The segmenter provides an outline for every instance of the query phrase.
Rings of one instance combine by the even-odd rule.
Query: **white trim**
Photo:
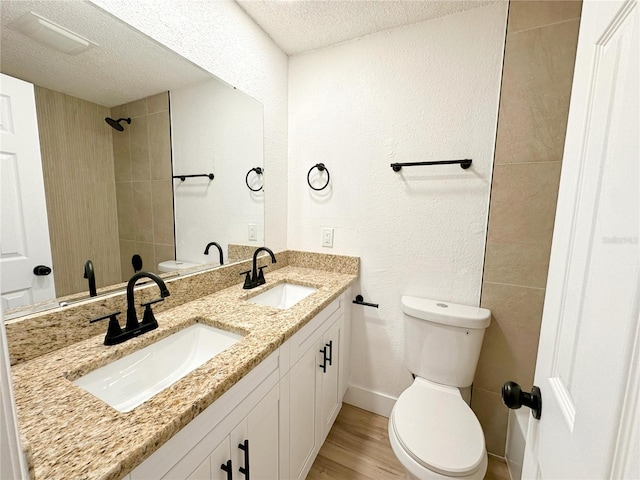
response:
[[[352,385],[349,386],[343,400],[346,403],[371,412],[388,418],[397,399],[388,395]]]
[[[25,479],[29,477],[24,455],[21,448],[14,402],[7,342],[2,312],[0,310],[0,386],[0,413],[1,417],[0,428],[0,456],[3,460],[0,464],[0,478]]]

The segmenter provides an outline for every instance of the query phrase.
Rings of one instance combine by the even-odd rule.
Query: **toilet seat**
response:
[[[457,388],[440,385],[421,378],[417,377],[412,385],[400,395],[392,411],[390,422],[400,446],[410,457],[425,468],[445,476],[454,477],[468,476],[479,470],[486,456],[484,435],[479,422],[469,406],[463,400]]]

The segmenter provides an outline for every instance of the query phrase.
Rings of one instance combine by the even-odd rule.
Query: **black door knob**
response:
[[[44,265],[39,265],[35,267],[34,267],[33,271],[34,275],[41,276],[45,276],[49,275],[52,271],[53,270],[49,267]]]
[[[523,405],[531,409],[533,417],[540,420],[541,415],[542,401],[540,387],[533,386],[531,393],[523,392],[521,388],[516,382],[508,381],[502,386],[502,399],[504,404],[511,409],[520,409]]]

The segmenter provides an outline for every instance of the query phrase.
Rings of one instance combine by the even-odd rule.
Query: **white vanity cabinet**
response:
[[[281,459],[281,478],[304,479],[308,473],[318,452],[339,412],[347,382],[343,378],[348,370],[344,368],[343,357],[345,353],[345,296],[335,301],[292,337],[284,346],[289,348],[290,371],[281,381],[282,406],[288,409],[286,425],[281,425],[281,451],[285,450]]]
[[[279,375],[279,352],[275,351],[239,382],[173,437],[132,472],[130,480],[170,479],[211,480],[244,480],[248,477],[238,469],[246,469],[246,459],[248,458],[250,478],[255,480],[279,478],[279,436],[280,394],[278,385]],[[232,470],[230,475],[220,467],[230,461]],[[238,446],[248,441],[248,456]]]
[[[346,307],[348,290],[292,336],[292,337],[134,470],[126,480],[172,479],[205,480],[252,480],[301,479],[305,478],[340,409],[348,381],[349,311]],[[248,444],[248,455],[238,446]],[[249,476],[245,475],[247,458],[249,462]],[[227,464],[231,466],[231,475],[226,470]]]
[[[225,480],[240,479],[271,480],[279,478],[278,447],[279,390],[276,385],[254,408],[251,412],[213,451],[187,478],[187,480]],[[184,459],[163,477],[169,479],[185,479],[182,467],[183,462],[187,469],[192,468],[193,462],[189,459]]]

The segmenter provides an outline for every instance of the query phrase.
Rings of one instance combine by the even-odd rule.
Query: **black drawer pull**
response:
[[[244,451],[244,467],[239,467],[239,471],[245,475],[245,479],[248,480],[250,479],[249,462],[249,442],[246,438],[242,444],[238,444],[238,448]]]
[[[227,472],[227,480],[233,480],[232,471],[232,462],[233,461],[229,460],[225,464],[221,464],[220,469],[226,472]]]

